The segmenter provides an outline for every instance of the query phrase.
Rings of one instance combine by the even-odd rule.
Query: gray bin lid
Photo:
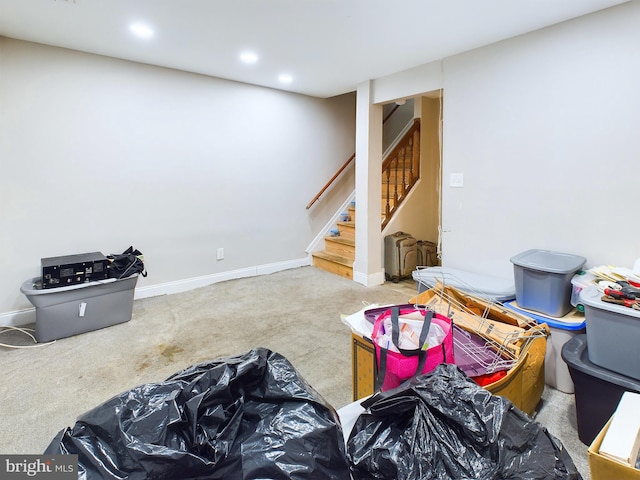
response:
[[[576,335],[564,344],[561,350],[561,357],[569,367],[590,376],[621,387],[631,391],[640,392],[640,381],[634,379],[593,364],[589,359],[588,355],[587,334]]]
[[[447,267],[439,267],[433,267],[419,268],[411,273],[414,280],[430,288],[434,287],[440,282],[445,285],[456,288],[476,296],[487,297],[493,301],[501,302],[514,299],[516,296],[515,284],[513,278],[507,279],[490,275],[475,273]]]
[[[134,290],[139,274],[136,273],[132,275],[121,279],[113,278],[102,280],[46,289],[36,288],[35,285],[39,279],[37,277],[26,281],[21,285],[20,290],[36,308],[45,308],[50,306],[104,295],[126,290]]]
[[[580,291],[579,298],[580,303],[589,307],[607,311],[640,319],[640,311],[621,305],[605,302],[601,300],[602,295],[597,286],[592,286]]]
[[[572,273],[580,270],[586,262],[586,258],[576,255],[545,250],[531,249],[514,256],[509,260],[515,265],[534,270],[561,274]]]
[[[35,287],[40,279],[38,276],[24,281],[20,288],[20,291],[27,296],[50,296],[53,294],[59,294],[76,290],[86,290],[87,288],[114,283],[124,282],[133,278],[137,278],[139,274],[135,273],[122,279],[110,278],[70,285],[65,285],[58,287],[48,288],[44,289]]]

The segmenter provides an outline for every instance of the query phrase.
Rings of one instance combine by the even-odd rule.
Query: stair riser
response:
[[[323,270],[349,279],[353,279],[353,269],[343,265],[335,263],[325,259],[314,257],[313,262],[314,266]]]
[[[355,246],[350,246],[333,242],[329,240],[325,240],[325,246],[327,252],[342,256],[349,257],[347,258],[355,259]]]
[[[353,224],[349,224],[339,223],[338,225],[338,229],[340,232],[340,236],[346,239],[352,240],[355,241],[355,225]]]

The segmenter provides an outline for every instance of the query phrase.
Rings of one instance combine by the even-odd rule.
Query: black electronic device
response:
[[[80,284],[87,282],[108,279],[108,258],[100,252],[89,253],[55,257],[41,258],[42,274],[42,288],[52,288]]]

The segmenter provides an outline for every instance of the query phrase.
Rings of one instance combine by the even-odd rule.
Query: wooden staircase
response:
[[[414,119],[413,124],[385,159],[382,166],[381,230],[383,230],[417,181],[420,175],[420,119]],[[322,269],[349,279],[353,279],[353,264],[355,260],[355,207],[352,203],[348,210],[348,221],[337,222],[337,235],[325,237],[325,251],[312,252],[313,266]],[[307,207],[308,208],[322,194],[324,188]],[[334,177],[338,175],[340,171],[346,167],[347,163],[342,168]],[[348,162],[354,160],[353,155]]]
[[[353,279],[353,264],[355,260],[355,206],[350,205],[348,209],[348,220],[337,222],[338,235],[325,237],[325,251],[312,252],[313,265],[318,268],[349,279]]]

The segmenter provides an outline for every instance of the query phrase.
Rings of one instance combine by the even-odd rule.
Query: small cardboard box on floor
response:
[[[591,444],[588,451],[590,470],[592,480],[640,480],[640,469],[635,468],[630,464],[636,462],[640,445],[640,418],[637,413],[640,406],[640,394],[633,392],[625,392],[615,412]]]
[[[520,355],[518,359],[503,378],[484,387],[492,393],[508,398],[514,405],[527,414],[532,414],[538,405],[544,389],[544,366],[548,328],[544,326],[531,332],[533,338],[528,342],[526,351]],[[374,393],[374,388],[376,373],[376,366],[374,348],[370,335],[371,325],[367,325],[363,314],[361,320],[355,313],[352,317],[353,322],[346,321],[352,327],[352,349],[353,397],[354,401]],[[524,319],[521,315],[498,304],[486,305],[477,305],[477,298],[455,292],[457,299],[466,302],[465,306],[457,309],[458,321],[461,317],[461,309],[483,307],[490,308],[495,317],[495,322],[504,321],[508,324],[517,324]],[[436,290],[432,289],[420,294],[418,298],[409,299],[409,303],[427,304],[432,300],[441,301],[433,296]],[[540,335],[541,330],[547,334]],[[525,321],[529,321],[528,317],[524,317]],[[489,326],[489,331],[494,327]]]

